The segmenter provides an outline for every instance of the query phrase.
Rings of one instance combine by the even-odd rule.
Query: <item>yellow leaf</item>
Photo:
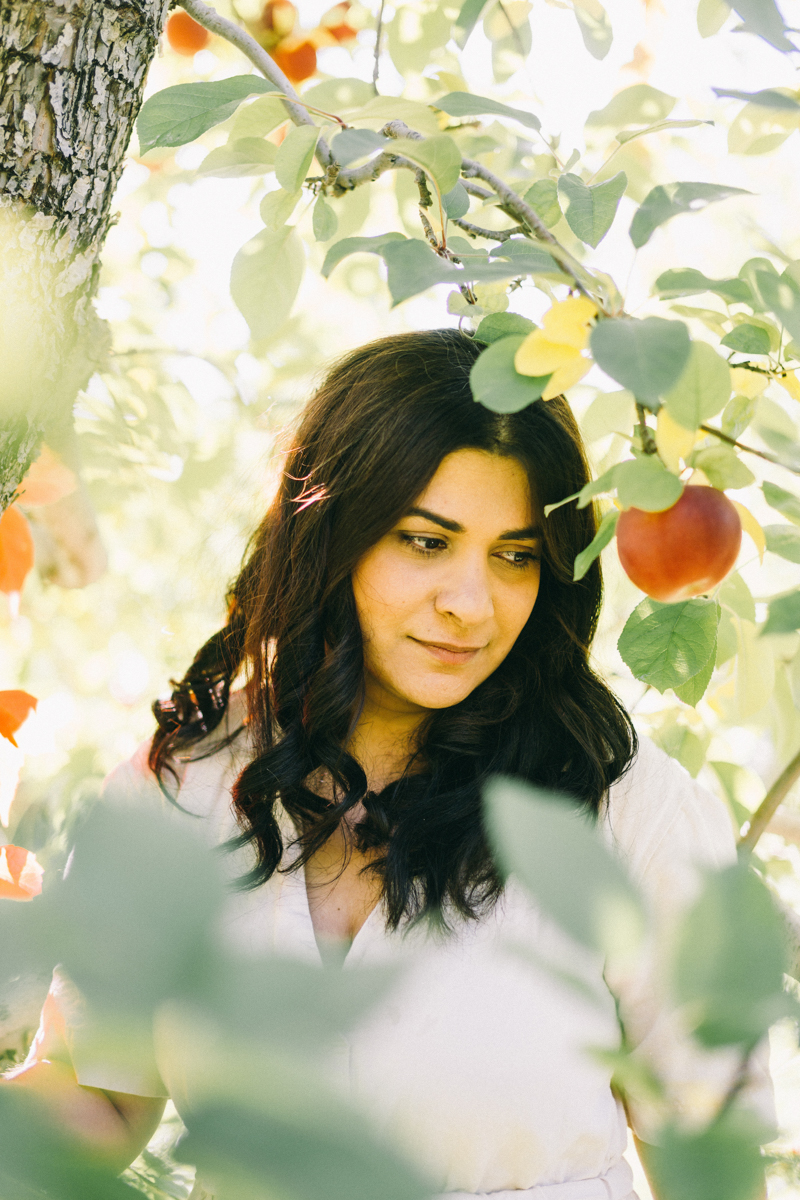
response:
[[[581,356],[579,350],[570,345],[549,340],[543,330],[533,330],[519,346],[515,356],[514,365],[518,373],[531,376],[540,376],[547,375]]]
[[[549,341],[570,345],[578,351],[587,347],[590,330],[590,323],[597,314],[597,307],[585,297],[577,296],[554,304],[543,316],[543,329]]]
[[[731,500],[739,515],[743,531],[749,535],[753,541],[759,554],[759,558],[762,563],[766,546],[765,535],[760,524],[748,509],[738,501]]]
[[[687,481],[687,485],[700,486],[712,486],[710,481],[703,471],[699,468],[695,468],[692,474]]]
[[[552,399],[565,391],[583,378],[593,365],[591,361],[579,355],[556,370],[543,391],[542,400]]]
[[[669,470],[676,474],[680,472],[680,461],[688,456],[694,444],[696,435],[693,431],[687,430],[673,419],[666,407],[662,406],[657,415],[656,444],[660,457]]]
[[[736,716],[739,720],[745,720],[759,712],[770,698],[774,687],[775,677],[774,651],[769,642],[770,638],[760,638],[755,623],[734,616],[737,633],[738,647],[735,696]]]
[[[769,379],[767,375],[752,371],[745,368],[737,367],[731,369],[731,385],[734,393],[750,398],[754,398],[761,394],[768,385]]]
[[[781,376],[776,376],[777,380],[781,385],[793,399],[800,401],[800,384],[794,371],[787,371]]]

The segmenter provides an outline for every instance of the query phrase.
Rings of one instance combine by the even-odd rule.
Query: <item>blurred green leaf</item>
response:
[[[664,120],[642,129],[628,130],[622,130],[616,136],[616,140],[622,145],[626,145],[633,140],[649,134],[662,131],[697,127],[703,125],[714,125],[713,121],[693,119],[676,120]]]
[[[608,180],[593,186],[586,185],[578,176],[568,173],[561,176],[558,182],[559,194],[566,198],[567,206],[564,214],[570,227],[579,239],[595,248],[608,231],[615,218],[619,202],[627,186],[627,176],[623,171]]]
[[[763,311],[769,307],[762,293],[759,278],[764,272],[778,279],[778,272],[770,260],[760,257],[755,257],[748,260],[743,264],[738,273],[739,278],[745,281],[753,295],[750,303],[754,312]]]
[[[457,219],[463,217],[469,212],[470,204],[470,199],[469,194],[459,181],[451,191],[443,195],[442,200],[447,217],[451,219]]]
[[[327,241],[334,237],[338,228],[338,219],[335,212],[325,200],[324,196],[320,194],[315,202],[312,215],[312,227],[315,239],[321,242]]]
[[[288,1109],[267,1114],[230,1104],[205,1105],[186,1117],[188,1132],[174,1152],[178,1160],[194,1164],[213,1181],[217,1200],[238,1200],[265,1193],[292,1200],[427,1200],[433,1187],[394,1151],[380,1144],[365,1121],[354,1112],[331,1102],[325,1107],[313,1104],[306,1113]]]
[[[610,542],[615,534],[619,513],[617,509],[611,509],[602,518],[597,533],[590,544],[575,557],[573,580],[578,581],[584,577],[592,563]]]
[[[760,1143],[771,1138],[771,1132],[763,1128],[752,1115],[735,1110],[726,1112],[720,1120],[699,1131],[686,1130],[676,1126],[669,1126],[660,1133],[658,1144],[642,1144],[640,1151],[648,1176],[652,1179],[659,1200],[753,1200],[765,1190],[764,1177],[765,1162],[760,1152]]]
[[[709,739],[700,737],[679,719],[679,710],[673,709],[662,724],[653,731],[653,739],[663,750],[681,764],[693,778],[697,777],[705,762],[705,757]],[[701,680],[707,670],[707,663],[699,673]],[[681,692],[688,686],[681,684]],[[679,696],[679,690],[675,688],[675,693]]]
[[[641,320],[632,318],[616,318],[599,321],[591,332],[591,351],[596,362],[606,373],[629,390],[643,403],[655,403],[680,377],[689,358],[691,343],[686,325],[682,322],[652,317]]]
[[[494,412],[507,413],[519,411],[540,397],[550,375],[539,377],[523,376],[515,371],[514,360],[517,350],[525,339],[526,333],[501,337],[482,352],[471,369],[470,384],[474,399]]]
[[[297,232],[291,227],[285,225],[276,230],[264,229],[238,251],[232,263],[230,283],[231,296],[250,327],[253,338],[263,338],[276,331],[288,318],[301,283],[305,267],[305,250]]]
[[[524,201],[537,213],[547,228],[552,228],[561,219],[562,213],[558,198],[558,185],[556,179],[544,178],[536,181],[523,196]]]
[[[561,275],[560,269],[548,251],[542,246],[523,238],[510,238],[498,246],[490,248],[490,253],[494,261],[503,258],[510,262],[514,274],[528,274]]]
[[[745,488],[755,481],[755,477],[733,448],[720,443],[694,451],[691,457],[690,465],[703,471],[713,486],[720,490]]]
[[[786,956],[786,930],[767,888],[746,863],[739,863],[708,875],[701,896],[683,920],[679,929],[672,975],[676,999],[685,1006],[696,1037],[708,1047],[734,1043],[752,1047],[760,1040],[772,1022],[789,1010],[782,985]]]
[[[800,113],[792,109],[770,107],[751,102],[744,105],[728,129],[728,151],[733,154],[754,155],[771,153],[790,137],[800,126]],[[785,93],[789,99],[793,94],[789,89],[777,88],[772,90],[778,93]]]
[[[719,601],[728,607],[738,616],[747,621],[755,622],[756,618],[755,602],[749,588],[741,575],[738,571],[733,571],[721,584],[718,594]]]
[[[644,511],[659,512],[671,507],[677,502],[683,492],[683,486],[679,478],[668,470],[657,455],[648,455],[622,462],[614,468],[613,481],[617,489],[619,501],[624,508],[636,507]]]
[[[445,133],[420,140],[401,138],[393,139],[393,150],[396,154],[404,156],[424,169],[434,181],[442,196],[454,189],[459,180],[462,162],[461,152],[453,138]]]
[[[767,355],[770,351],[770,338],[766,330],[758,326],[744,322],[737,326],[721,339],[721,345],[741,353]]]
[[[628,124],[651,125],[667,117],[676,103],[676,98],[665,93],[645,83],[639,83],[624,89],[616,94],[603,109],[590,112],[586,126],[602,126],[619,128]]]
[[[453,26],[452,36],[458,46],[463,49],[470,35],[490,0],[463,0],[459,13]]]
[[[238,109],[230,128],[229,143],[245,138],[262,138],[289,119],[285,105],[278,94],[264,95]],[[276,144],[272,149],[277,150]]]
[[[800,499],[791,493],[769,481],[765,481],[762,485],[762,491],[765,499],[771,507],[780,512],[796,525],[800,525]]]
[[[772,599],[769,604],[767,621],[761,630],[762,634],[782,634],[792,632],[800,628],[800,591],[794,591],[789,594]]]
[[[383,149],[392,144],[392,139],[387,138],[380,134],[369,129],[359,129],[351,128],[338,133],[331,141],[331,150],[337,162],[342,166],[347,166],[358,159],[366,157],[378,149]]]
[[[787,32],[792,32],[786,25],[774,0],[730,0],[730,6],[742,19],[742,25],[736,27],[736,31],[751,33],[763,39],[770,45],[784,53],[793,52],[797,47],[785,36]]]
[[[221,178],[232,178],[263,175],[273,170],[277,153],[277,147],[263,138],[257,137],[244,137],[236,141],[210,151],[198,168],[198,173],[202,175]]]
[[[298,190],[304,181],[310,168],[320,131],[313,125],[291,126],[277,152],[275,159],[275,171],[278,181],[285,190],[291,192]]]
[[[783,324],[793,339],[800,339],[800,286],[787,271],[780,276],[768,272],[758,271],[756,277],[758,287],[767,307]]]
[[[713,87],[712,91],[720,98],[732,98],[750,102],[763,108],[782,110],[787,110],[800,113],[800,104],[794,97],[776,89],[762,89],[756,92],[746,92],[733,89],[728,89]]]
[[[254,74],[235,76],[220,81],[183,84],[163,89],[145,101],[135,125],[142,155],[156,147],[174,147],[193,141],[209,129],[227,119],[247,96],[277,90],[274,84],[263,77]]]
[[[502,338],[515,335],[525,335],[537,327],[529,319],[514,313],[503,312],[488,315],[482,319],[476,330],[475,336],[476,340],[488,345]]]
[[[489,836],[503,868],[517,876],[543,911],[574,939],[593,949],[631,948],[640,939],[645,922],[640,900],[619,859],[608,849],[584,812],[570,798],[507,779],[493,779],[485,788],[486,813]]]
[[[353,77],[333,77],[303,90],[303,101],[328,112],[339,112],[343,110],[349,110],[367,105],[375,98],[374,90],[370,82]]]
[[[724,0],[699,0],[697,11],[697,27],[701,37],[706,38],[716,34],[731,14],[730,5]]]
[[[302,193],[299,189],[293,192],[286,192],[283,188],[268,192],[263,198],[260,207],[260,216],[266,227],[273,232],[281,228],[292,215]]]
[[[535,115],[524,110],[508,106],[493,99],[476,95],[462,90],[448,94],[432,102],[432,106],[454,117],[464,117],[488,114],[510,117],[537,131],[541,129],[541,122]]]
[[[321,272],[326,279],[341,260],[353,253],[368,253],[381,254],[383,247],[391,241],[407,241],[404,235],[398,232],[391,232],[370,237],[355,237],[345,238],[334,244],[327,252]]]
[[[629,231],[632,242],[637,249],[646,244],[657,227],[678,215],[697,212],[714,203],[736,195],[752,195],[745,189],[707,183],[677,182],[664,185],[658,185],[651,190],[634,216]]]
[[[663,396],[663,401],[674,420],[685,429],[693,431],[724,408],[731,394],[731,377],[728,365],[707,342],[692,342],[690,354],[683,371],[675,383]]]
[[[660,692],[683,685],[705,667],[715,649],[720,606],[713,600],[695,598],[675,604],[662,604],[647,596],[637,607],[628,619],[618,642],[620,655],[635,677],[652,685]]]
[[[610,50],[613,40],[613,33],[610,20],[607,13],[598,0],[575,0],[574,11],[585,47],[594,58],[600,60],[604,59]]]
[[[791,562],[800,564],[800,530],[788,525],[777,524],[763,527],[766,540],[766,549]]]
[[[728,303],[742,303],[749,304],[752,300],[750,289],[745,281],[741,279],[714,280],[707,277],[701,272],[693,268],[670,269],[658,277],[655,284],[656,291],[664,298],[678,297],[710,292],[718,295]]]

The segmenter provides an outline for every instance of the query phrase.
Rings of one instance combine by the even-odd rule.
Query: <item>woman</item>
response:
[[[625,1164],[626,1117],[610,1086],[610,1070],[585,1049],[619,1042],[614,995],[593,1006],[548,969],[554,960],[603,989],[602,967],[553,928],[512,880],[504,889],[487,843],[481,812],[481,785],[498,772],[558,790],[603,822],[666,928],[695,891],[699,864],[724,864],[735,855],[725,808],[649,743],[638,748],[631,721],[587,660],[602,597],[599,562],[575,583],[572,562],[596,532],[592,508],[561,507],[545,520],[544,507],[580,489],[589,476],[577,426],[564,399],[536,403],[514,415],[496,415],[472,401],[468,374],[482,346],[457,330],[439,330],[387,338],[352,353],[335,366],[302,415],[278,491],[231,593],[228,624],[203,647],[169,702],[155,704],[159,729],[149,746],[112,777],[117,787],[156,778],[180,807],[204,816],[211,841],[239,840],[230,868],[250,885],[232,897],[227,933],[239,948],[346,964],[403,960],[403,980],[352,1036],[345,1072],[349,1090],[377,1126],[428,1170],[442,1193],[564,1200],[635,1200]],[[164,1097],[180,1087],[162,1062],[136,1080],[83,1067],[75,1055],[63,1065],[64,1118],[123,1161],[133,1156],[157,1121]],[[700,1084],[725,1088],[734,1065],[724,1055],[698,1055],[674,1029],[652,959],[613,983],[628,1035],[678,1098]],[[48,1022],[19,1082],[42,1086]],[[245,692],[230,692],[240,675],[247,679]]]

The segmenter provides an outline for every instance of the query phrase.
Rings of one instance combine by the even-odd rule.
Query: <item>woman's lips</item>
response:
[[[458,644],[430,642],[415,638],[411,638],[440,662],[449,665],[463,665],[473,660],[478,653],[485,647],[459,646]]]

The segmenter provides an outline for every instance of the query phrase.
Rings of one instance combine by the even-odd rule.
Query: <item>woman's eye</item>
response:
[[[402,540],[416,552],[425,555],[430,555],[441,549],[445,548],[446,544],[443,539],[434,536],[426,535],[417,535],[401,534]]]
[[[499,556],[503,561],[514,567],[522,568],[541,562],[541,553],[532,551],[511,551],[502,552]]]

